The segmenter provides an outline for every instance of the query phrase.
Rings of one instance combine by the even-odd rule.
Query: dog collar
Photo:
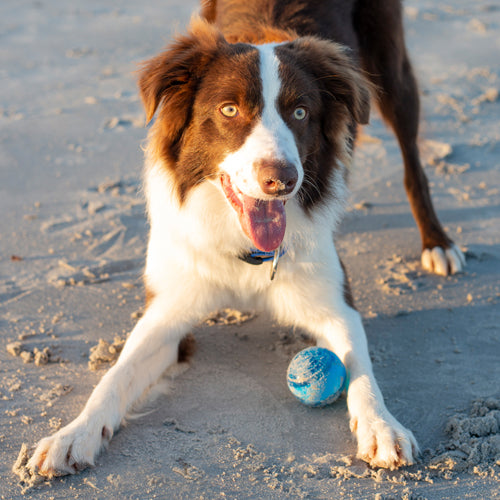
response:
[[[286,248],[281,244],[279,248],[272,252],[267,252],[256,249],[252,249],[250,252],[240,255],[239,258],[244,261],[250,264],[255,265],[260,265],[264,262],[272,261],[270,279],[273,280],[277,271],[278,262],[280,257],[286,253]]]

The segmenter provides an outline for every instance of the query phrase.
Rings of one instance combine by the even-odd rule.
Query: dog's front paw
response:
[[[417,442],[411,431],[402,426],[393,416],[388,413],[384,416],[375,416],[371,418],[364,417],[353,417],[351,420],[351,430],[356,434],[358,443],[358,458],[367,462],[373,467],[378,467],[387,468],[392,470],[402,466],[412,465],[418,455],[419,451]]]
[[[108,443],[112,436],[112,429],[106,426],[96,426],[87,421],[81,421],[77,419],[51,436],[43,439],[39,442],[33,455],[27,463],[28,468],[36,473],[50,477],[72,474],[94,465],[95,458],[104,446]]]
[[[452,243],[450,247],[444,249],[441,247],[437,246],[433,248],[427,248],[423,250],[421,258],[422,267],[426,270],[437,274],[445,276],[462,272],[465,266],[465,256],[458,246]]]

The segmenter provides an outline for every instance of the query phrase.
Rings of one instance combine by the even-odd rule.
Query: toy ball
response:
[[[330,350],[320,347],[310,347],[301,351],[291,360],[287,372],[287,383],[290,390],[295,397],[307,406],[316,407],[324,406],[329,404],[336,400],[347,386],[347,372],[341,360]]]

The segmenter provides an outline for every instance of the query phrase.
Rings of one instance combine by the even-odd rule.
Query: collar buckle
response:
[[[276,274],[278,266],[278,262],[281,255],[283,254],[281,252],[283,244],[282,246],[281,244],[279,248],[274,251],[274,255],[271,268],[270,277],[271,282],[274,278]]]
[[[277,270],[278,262],[281,256],[282,256],[287,252],[282,243],[274,252],[266,252],[258,250],[253,250],[245,254],[239,256],[239,259],[243,260],[243,261],[253,265],[261,265],[263,262],[272,261],[270,276],[270,280],[273,280],[276,274]]]

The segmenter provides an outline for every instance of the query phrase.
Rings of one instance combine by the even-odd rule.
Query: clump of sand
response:
[[[31,489],[48,480],[47,477],[41,475],[27,467],[27,463],[30,457],[32,452],[25,443],[23,443],[17,459],[12,468],[12,472],[19,477],[19,483],[21,487],[22,494],[24,494]]]
[[[421,283],[422,273],[417,262],[408,262],[400,256],[394,255],[385,261],[384,268],[378,281],[385,293],[395,295],[401,295],[413,292],[418,289]]]
[[[61,397],[69,393],[73,390],[73,386],[61,384],[54,384],[52,388],[45,392],[40,395],[40,400],[46,403],[46,406],[49,407],[53,406],[54,402]]]
[[[43,476],[36,470],[31,469],[27,464],[29,459],[33,453],[34,447],[28,447],[27,443],[22,443],[21,448],[16,461],[12,467],[12,472],[19,477],[19,484],[23,495],[30,490],[49,480],[53,476]],[[47,408],[52,406],[56,400],[72,391],[74,387],[67,385],[59,384],[55,384],[51,389],[40,395],[40,400],[45,403]],[[62,422],[60,418],[52,417],[49,422],[50,426],[53,430],[58,430]],[[25,414],[21,419],[24,423],[31,424],[33,419]]]
[[[215,312],[208,317],[204,322],[205,326],[222,325],[240,325],[253,319],[256,317],[256,314],[249,312],[242,312],[231,308],[227,308]]]
[[[29,363],[33,362],[37,366],[41,366],[51,362],[59,362],[60,358],[54,356],[50,348],[45,346],[42,350],[35,347],[33,350],[26,349],[20,340],[7,344],[6,349],[8,353],[16,357],[20,357],[24,363]]]
[[[453,149],[451,144],[428,139],[420,142],[421,154],[424,162],[430,165],[436,165],[442,160],[448,157],[453,153]]]
[[[445,431],[449,437],[448,441],[440,445],[436,451],[436,456],[429,462],[429,467],[442,472],[444,477],[452,477],[454,473],[466,472],[484,477],[492,477],[500,480],[500,399],[489,398],[475,400],[468,414],[457,414],[449,418]]]
[[[117,336],[116,336],[111,344],[103,339],[99,339],[98,345],[92,347],[90,350],[88,365],[89,370],[94,371],[98,370],[103,364],[116,361],[126,341]]]

